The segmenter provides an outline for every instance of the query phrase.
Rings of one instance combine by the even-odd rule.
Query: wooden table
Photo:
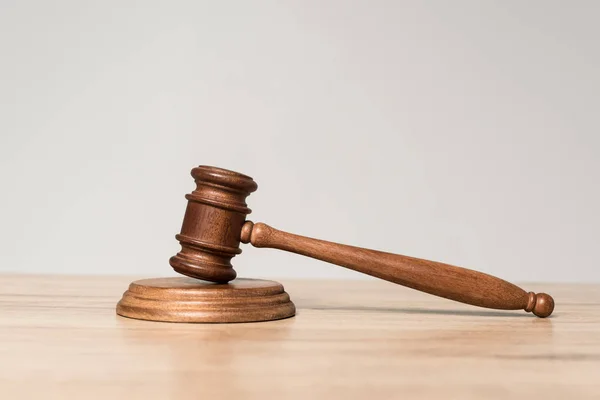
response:
[[[372,281],[283,281],[298,309],[296,318],[266,323],[215,325],[156,323],[123,318],[115,315],[115,305],[133,277],[97,277],[0,275],[0,399],[185,399],[380,399],[401,398],[452,399],[600,399],[600,285],[523,285],[527,290],[546,291],[555,297],[557,305],[554,317],[540,320],[524,312],[505,312],[480,309],[418,293],[386,282]]]

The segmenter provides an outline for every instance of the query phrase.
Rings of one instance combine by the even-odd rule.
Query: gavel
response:
[[[550,316],[554,308],[554,300],[549,294],[528,292],[513,284],[491,275],[448,264],[324,241],[280,231],[264,223],[254,223],[245,218],[251,212],[246,203],[246,198],[257,189],[257,184],[251,177],[225,169],[208,166],[198,166],[190,171],[197,188],[185,196],[188,201],[181,230],[176,237],[181,245],[181,250],[169,260],[171,267],[180,274],[201,280],[224,284],[237,278],[230,259],[241,253],[240,243],[251,243],[254,247],[279,249],[317,259],[433,295],[468,304],[492,309],[515,310],[522,309],[542,318]]]

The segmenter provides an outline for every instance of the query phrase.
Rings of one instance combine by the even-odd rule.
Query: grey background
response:
[[[244,172],[257,180],[260,189],[250,197],[251,218],[299,234],[452,263],[519,281],[600,281],[597,250],[599,218],[600,1],[562,1],[251,1],[0,1],[0,218],[0,272],[171,275],[168,258],[180,249],[173,236],[179,231],[186,203],[183,196],[194,188],[189,170],[200,163]],[[243,255],[234,259],[239,275],[258,277],[362,278],[360,274],[283,252],[245,247]]]

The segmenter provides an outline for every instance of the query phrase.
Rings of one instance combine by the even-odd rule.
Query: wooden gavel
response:
[[[246,205],[246,197],[257,189],[257,183],[249,176],[216,167],[200,166],[192,169],[191,173],[197,186],[191,194],[186,195],[188,203],[181,231],[176,237],[183,249],[168,261],[175,271],[194,278],[225,284],[237,277],[230,260],[241,251],[239,243],[250,243],[254,246],[284,250],[328,262],[424,292],[452,300],[485,308],[512,310],[522,309],[543,318],[550,315],[554,308],[554,299],[548,294],[527,292],[515,285],[487,274],[447,264],[324,241],[283,232],[262,223],[254,223],[245,219],[251,211]]]

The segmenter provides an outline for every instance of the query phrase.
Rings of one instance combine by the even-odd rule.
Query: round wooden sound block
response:
[[[281,284],[273,281],[250,279],[237,279],[227,284],[218,284],[185,277],[172,277],[137,280],[132,282],[117,305],[117,314],[126,317],[145,320],[171,322],[204,323],[224,323],[270,321],[295,316],[295,307]]]

